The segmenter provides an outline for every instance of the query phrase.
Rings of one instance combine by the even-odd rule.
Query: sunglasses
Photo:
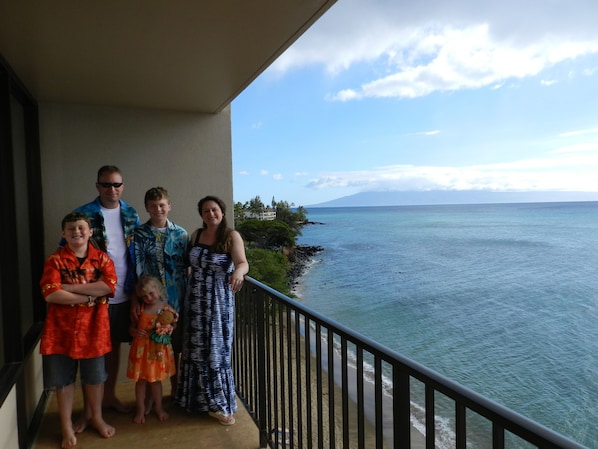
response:
[[[120,188],[123,184],[123,182],[116,182],[112,183],[108,182],[98,182],[98,184],[104,188],[111,188],[109,187]]]

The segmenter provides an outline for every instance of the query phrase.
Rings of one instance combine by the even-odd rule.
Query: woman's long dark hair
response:
[[[212,195],[208,195],[198,201],[198,212],[203,221],[202,211],[204,202],[212,201],[218,204],[222,212],[222,220],[218,227],[216,234],[216,240],[214,247],[217,252],[227,253],[230,252],[230,233],[232,229],[228,227],[226,216],[226,205],[223,200],[218,197]],[[203,222],[203,230],[207,227],[205,222]]]

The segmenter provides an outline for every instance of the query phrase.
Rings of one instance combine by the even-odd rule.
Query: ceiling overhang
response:
[[[209,1],[193,0],[101,1],[60,0],[35,2],[31,0],[0,0],[0,54],[38,101],[153,108],[214,113],[221,111],[323,14],[336,0],[231,0]]]

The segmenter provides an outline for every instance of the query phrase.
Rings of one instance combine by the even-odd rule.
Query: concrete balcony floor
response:
[[[161,423],[153,413],[147,416],[145,424],[135,424],[132,420],[134,413],[124,414],[108,409],[103,412],[105,421],[116,428],[116,434],[111,439],[103,439],[91,426],[79,434],[76,449],[111,449],[115,448],[138,449],[201,449],[205,448],[216,449],[259,449],[259,437],[256,425],[240,402],[236,415],[236,423],[231,426],[224,426],[206,414],[190,414],[172,402],[169,396],[170,390],[169,382],[163,382],[165,407],[170,416],[167,421]],[[32,449],[59,449],[61,442],[60,424],[55,397],[51,395],[38,436]],[[117,386],[117,396],[125,403],[135,405],[134,381],[120,381]],[[78,385],[73,414],[74,419],[78,418],[83,406],[81,389]]]
[[[78,435],[76,449],[225,449],[260,449],[258,427],[238,399],[238,410],[235,415],[236,423],[231,426],[223,426],[215,419],[206,414],[191,414],[173,403],[170,397],[170,382],[163,382],[164,407],[169,415],[169,419],[161,423],[153,412],[147,416],[145,424],[135,424],[132,420],[135,413],[125,414],[119,413],[111,409],[105,409],[103,413],[105,421],[116,428],[116,433],[112,438],[103,439],[91,426]],[[37,438],[31,449],[59,449],[62,441],[56,398],[53,394],[49,400]],[[127,358],[129,351],[129,345],[123,342],[120,352],[120,368],[117,385],[117,398],[135,408],[135,383],[126,377]],[[82,390],[77,384],[73,413],[73,420],[77,419],[83,409]]]

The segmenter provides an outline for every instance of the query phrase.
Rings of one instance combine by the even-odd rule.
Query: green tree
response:
[[[287,276],[290,265],[285,256],[281,252],[273,251],[266,249],[255,248],[246,250],[246,255],[250,268],[248,275],[255,279],[284,294],[289,296],[290,290]]]
[[[297,211],[293,211],[293,203],[289,204],[288,202],[284,201],[280,201],[276,203],[276,219],[282,221],[300,234],[300,229],[305,223],[307,215],[307,211],[301,206],[297,207]]]
[[[265,207],[265,206],[261,199],[259,195],[250,200],[246,206],[246,210],[247,209],[252,213],[258,215]]]
[[[292,229],[284,222],[277,220],[268,221],[253,219],[247,219],[240,223],[236,227],[243,237],[246,242],[251,246],[259,248],[278,249],[285,247],[294,247],[296,244],[296,237],[298,234],[297,230]]]
[[[300,233],[301,228],[307,220],[307,211],[301,205],[293,212],[294,204],[290,204],[286,201],[276,201],[273,195],[271,205],[276,211],[277,218],[273,220],[259,220],[254,218],[246,219],[245,212],[258,215],[266,208],[260,197],[256,196],[244,204],[237,202],[234,207],[235,228],[240,232],[248,247],[246,253],[250,268],[249,275],[286,295],[290,295],[289,271],[291,267],[291,263],[282,248],[294,248],[296,244],[296,238]]]
[[[237,201],[234,205],[234,212],[233,210],[234,215],[234,219],[235,223],[239,223],[245,220],[245,209],[242,203]]]
[[[307,222],[307,210],[302,206],[298,206],[296,212],[295,211],[296,218],[298,223],[302,223],[300,224],[303,225]]]

